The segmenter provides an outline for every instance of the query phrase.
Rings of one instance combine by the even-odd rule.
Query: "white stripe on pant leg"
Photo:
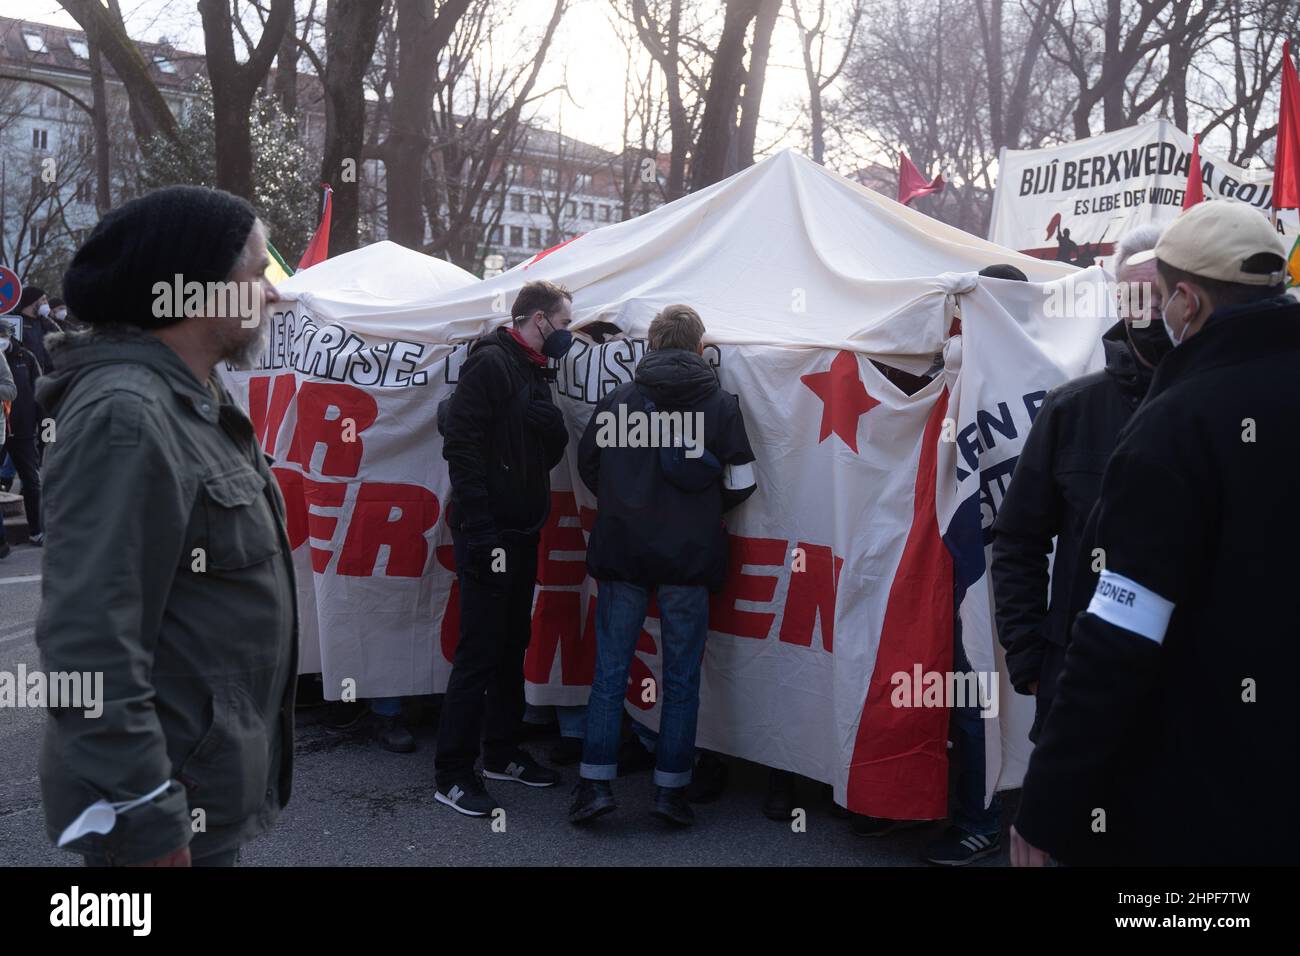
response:
[[[1160,645],[1163,641],[1174,607],[1173,603],[1140,584],[1122,575],[1106,569],[1101,574],[1087,611],[1107,622],[1146,638]]]

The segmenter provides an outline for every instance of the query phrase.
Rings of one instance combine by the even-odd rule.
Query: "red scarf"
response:
[[[506,330],[520,346],[531,361],[535,364],[541,366],[545,366],[548,361],[544,355],[532,348],[515,328],[511,327]]]

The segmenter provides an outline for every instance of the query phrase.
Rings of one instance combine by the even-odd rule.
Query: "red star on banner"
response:
[[[833,432],[841,437],[848,447],[858,453],[857,434],[859,417],[880,403],[868,394],[859,377],[856,354],[842,350],[833,361],[828,371],[801,376],[801,381],[824,402],[819,441],[824,441]]]

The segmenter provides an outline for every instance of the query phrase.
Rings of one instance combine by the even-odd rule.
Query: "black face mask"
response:
[[[1153,317],[1145,327],[1139,327],[1126,322],[1126,331],[1130,344],[1140,361],[1144,361],[1152,367],[1158,365],[1162,358],[1172,350],[1173,346],[1164,328],[1163,320]]]
[[[546,323],[552,330],[544,339],[541,351],[543,355],[558,360],[562,358],[572,346],[572,333],[566,329],[555,329],[547,317]]]

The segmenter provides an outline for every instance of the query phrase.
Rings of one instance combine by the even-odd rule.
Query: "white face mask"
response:
[[[0,351],[7,351],[10,346],[10,338],[7,336],[3,337],[0,337]]]
[[[48,303],[39,306],[37,310],[37,315],[42,318],[49,316],[50,308]]]
[[[67,314],[67,310],[64,308],[60,308],[54,311],[53,316],[56,320],[63,320]]]
[[[1162,312],[1162,320],[1167,336],[1174,347],[1179,346],[1186,335],[1187,330],[1190,324],[1190,318],[1185,317],[1181,333],[1176,338],[1168,324],[1167,317],[1169,313],[1169,307],[1182,291],[1181,289],[1176,289],[1167,302],[1165,302]]]

